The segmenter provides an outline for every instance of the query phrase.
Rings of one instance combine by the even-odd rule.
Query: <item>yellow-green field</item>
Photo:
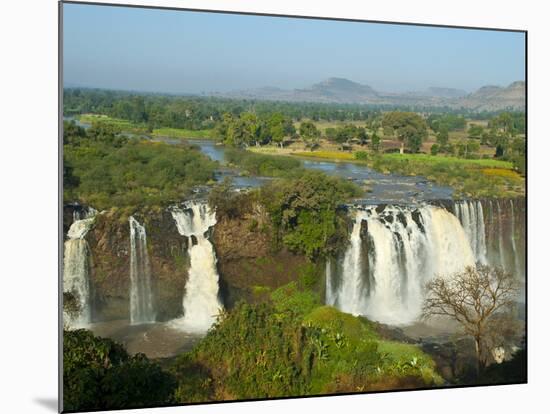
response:
[[[279,148],[273,147],[253,148],[249,150],[266,154],[281,155],[322,159],[334,162],[351,162],[364,164],[377,171],[388,174],[392,173],[413,176],[423,176],[435,183],[452,187],[455,191],[455,197],[516,197],[525,195],[525,179],[518,172],[514,170],[511,162],[488,158],[478,159],[468,159],[442,155],[416,154],[374,154],[361,149],[363,156],[367,152],[366,159],[358,160],[357,151],[344,152],[334,149],[328,149],[323,146],[319,151],[306,151],[301,145],[291,148]]]
[[[155,129],[151,132],[148,132],[146,124],[137,124],[127,120],[110,117],[106,115],[94,114],[83,114],[77,117],[81,123],[91,124],[99,122],[109,124],[118,127],[121,131],[139,134],[149,134],[154,137],[165,137],[183,139],[212,139],[214,134],[214,129],[202,130],[193,130],[178,128],[159,128]]]
[[[164,137],[184,139],[212,139],[214,130],[211,129],[207,130],[192,130],[177,128],[161,128],[157,129],[153,129],[152,136],[157,137]]]

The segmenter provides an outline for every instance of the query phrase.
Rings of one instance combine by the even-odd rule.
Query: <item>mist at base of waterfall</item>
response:
[[[174,328],[170,322],[158,322],[136,325],[132,325],[129,320],[114,320],[116,321],[99,322],[90,324],[88,328],[97,336],[108,337],[117,342],[121,343],[130,354],[143,353],[150,358],[167,358],[175,356],[183,352],[187,352],[193,349],[200,340],[204,337],[204,333],[200,333]]]

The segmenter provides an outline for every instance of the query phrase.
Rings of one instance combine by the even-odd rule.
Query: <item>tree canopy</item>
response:
[[[382,127],[392,130],[394,135],[403,143],[405,144],[410,151],[414,153],[419,151],[422,143],[427,138],[427,125],[425,120],[418,114],[411,112],[401,112],[396,111],[385,113],[382,120]]]

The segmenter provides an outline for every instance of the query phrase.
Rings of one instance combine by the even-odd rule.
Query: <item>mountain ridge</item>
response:
[[[477,111],[506,109],[523,110],[525,106],[525,81],[515,81],[507,86],[487,85],[481,87],[471,93],[455,88],[433,86],[421,91],[397,93],[383,92],[378,91],[366,84],[362,84],[345,78],[337,77],[331,77],[302,89],[285,89],[267,86],[260,88],[234,91],[215,94],[223,97],[296,102],[336,103],[407,106],[464,108]]]

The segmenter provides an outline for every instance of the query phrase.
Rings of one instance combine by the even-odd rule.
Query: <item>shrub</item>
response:
[[[66,128],[64,138],[64,162],[69,168],[65,173],[64,190],[65,201],[77,201],[94,206],[99,209],[105,209],[114,206],[135,206],[165,204],[180,200],[188,194],[193,186],[207,183],[214,178],[214,171],[216,164],[194,147],[183,145],[174,146],[142,140],[130,140],[103,126],[95,127],[84,133],[73,128]]]
[[[263,187],[260,192],[260,199],[269,213],[276,229],[280,240],[292,251],[305,254],[312,260],[328,253],[345,244],[343,240],[347,238],[346,225],[346,215],[339,211],[338,207],[352,196],[359,194],[359,189],[353,184],[338,178],[330,177],[321,173],[312,171],[306,171],[299,177],[275,181]]]
[[[175,379],[169,374],[165,372],[156,364],[150,362],[144,354],[137,354],[131,358],[122,346],[109,339],[97,337],[87,330],[63,331],[63,387],[64,409],[70,411],[79,411],[130,408],[169,404],[172,400],[172,393],[176,386]]]
[[[358,151],[353,155],[355,155],[355,159],[360,160],[367,160],[368,158],[368,153],[365,151]]]

